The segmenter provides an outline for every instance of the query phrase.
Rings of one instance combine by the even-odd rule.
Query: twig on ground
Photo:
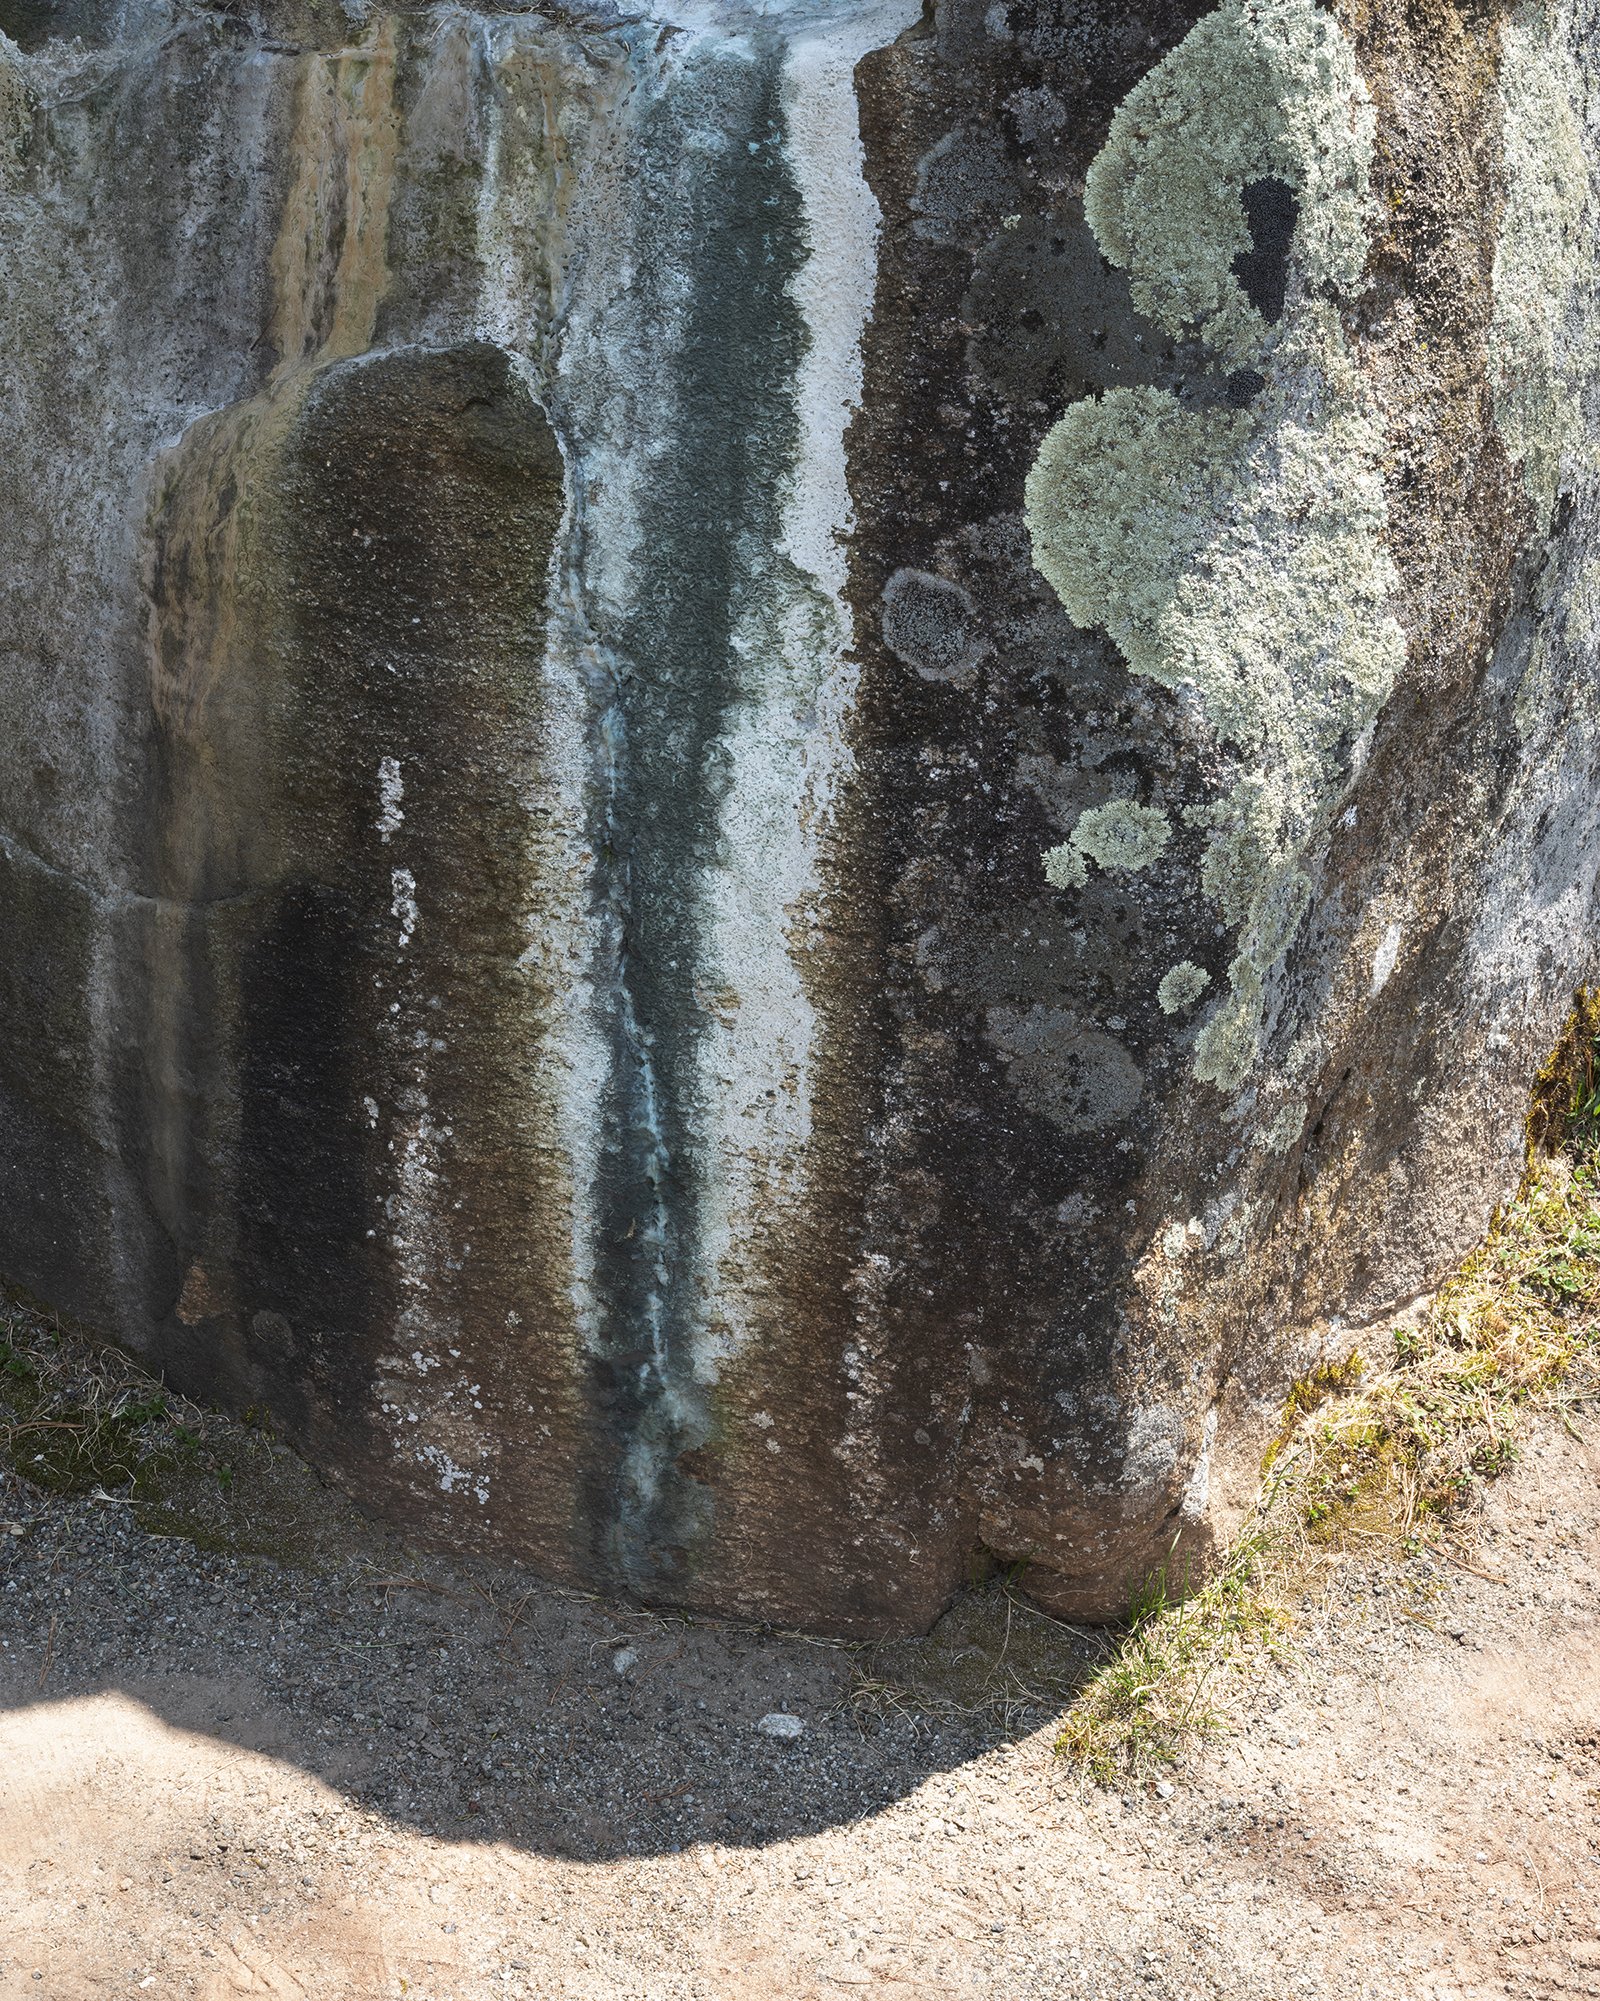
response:
[[[1490,1572],[1466,1560],[1442,1542],[1430,1542],[1424,1545],[1429,1553],[1442,1555],[1461,1569],[1479,1578],[1504,1586],[1508,1586],[1508,1581],[1504,1576]]]
[[[386,1603],[389,1595],[394,1589],[400,1588],[422,1590],[450,1600],[459,1605],[464,1605],[465,1601],[459,1595],[432,1581],[419,1578],[394,1576],[373,1579],[374,1588],[381,1588],[385,1591]]]
[[[38,1674],[35,1692],[42,1691],[53,1659],[59,1622],[59,1614],[51,1614],[45,1651]]]

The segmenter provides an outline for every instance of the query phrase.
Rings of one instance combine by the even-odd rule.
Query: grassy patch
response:
[[[1104,1634],[1055,1619],[1021,1597],[1008,1574],[963,1594],[926,1637],[880,1643],[859,1650],[848,1702],[856,1715],[885,1721],[898,1717],[957,1719],[1003,1731],[1036,1726],[1040,1718],[1070,1702],[1107,1656]]]
[[[1181,1747],[1217,1729],[1221,1720],[1215,1697],[1219,1684],[1241,1665],[1267,1657],[1280,1645],[1290,1623],[1287,1609],[1272,1589],[1273,1536],[1266,1524],[1257,1524],[1198,1592],[1177,1596],[1163,1573],[1144,1585],[1124,1633],[1067,1714],[1056,1746],[1104,1784],[1172,1761]]]
[[[15,1304],[0,1307],[0,1463],[32,1486],[62,1497],[100,1499],[128,1506],[142,1530],[183,1537],[203,1548],[313,1564],[338,1556],[349,1539],[353,1513],[261,1424],[239,1424],[178,1397],[125,1356]]]
[[[157,1385],[107,1356],[97,1367],[64,1336],[17,1308],[0,1320],[0,1457],[32,1484],[56,1495],[74,1496],[107,1493],[149,1498],[168,1472],[195,1458],[201,1433]]]
[[[1358,1355],[1325,1364],[1290,1390],[1253,1521],[1214,1575],[1186,1598],[1159,1575],[1141,1593],[1119,1642],[1069,1710],[1057,1747],[1105,1782],[1170,1762],[1189,1744],[1223,1724],[1222,1694],[1231,1676],[1282,1647],[1319,1557],[1358,1545],[1414,1552],[1424,1547],[1482,1486],[1516,1461],[1520,1429],[1534,1410],[1555,1411],[1567,1421],[1584,1390],[1578,1365],[1600,1353],[1600,996],[1582,994],[1557,1051],[1539,1079],[1529,1120],[1527,1166],[1521,1190],[1416,1326],[1396,1329],[1386,1353],[1370,1363]]]

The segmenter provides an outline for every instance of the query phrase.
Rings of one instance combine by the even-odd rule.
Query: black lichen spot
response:
[[[1299,212],[1298,202],[1293,190],[1280,179],[1268,177],[1249,183],[1243,190],[1243,202],[1253,247],[1236,258],[1232,269],[1250,302],[1269,324],[1275,324],[1284,316],[1290,252]]]
[[[1023,215],[1015,227],[997,234],[979,254],[960,317],[971,330],[967,351],[968,364],[991,396],[1015,407],[1041,400],[1054,408],[1114,387],[1171,386],[1179,369],[1175,343],[1134,308],[1128,276],[1106,262],[1076,202],[1045,215]]]
[[[1242,368],[1231,373],[1226,380],[1225,393],[1227,404],[1236,409],[1247,408],[1266,386],[1266,378],[1256,370],[1249,368]]]

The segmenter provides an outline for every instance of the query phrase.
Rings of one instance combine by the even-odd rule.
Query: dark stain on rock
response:
[[[264,1402],[292,1435],[308,1439],[318,1428],[312,1386],[343,1392],[350,1417],[364,1411],[369,1332],[393,1321],[397,1302],[385,1271],[387,1244],[373,1236],[374,1219],[382,1212],[382,1163],[357,1107],[374,1082],[370,1056],[372,965],[369,904],[349,888],[299,879],[275,892],[240,957],[241,1002],[236,1034],[240,1109],[234,1246],[226,1264],[242,1316],[236,1337]],[[180,1302],[180,1313],[206,1319],[193,1294]],[[272,1346],[263,1353],[260,1316],[271,1315]],[[364,1451],[380,1450],[377,1440],[361,1439]]]
[[[115,0],[0,0],[0,31],[27,53],[37,50],[53,39],[80,38],[93,45],[115,34],[121,10]]]
[[[0,839],[0,1011],[0,1106],[0,1214],[5,1217],[4,1280],[78,1318],[106,1326],[116,1323],[111,1227],[104,1205],[87,1194],[102,1184],[102,1156],[95,1138],[94,1076],[85,1054],[96,1042],[92,1005],[95,950],[103,916],[90,889],[11,841]]]
[[[1197,348],[1173,339],[1134,308],[1128,275],[1105,260],[1083,215],[1081,196],[1066,193],[1053,202],[1038,189],[1031,208],[977,246],[972,278],[962,305],[962,320],[970,329],[966,356],[971,370],[993,401],[1024,410],[1041,400],[1057,411],[1077,399],[1113,388],[1152,385],[1173,389],[1201,362]]]
[[[1054,1523],[1117,1530],[1117,1501],[1089,1500],[1101,1424],[1082,1395],[1071,1419],[1057,1398],[1116,1377],[1117,1297],[1129,1256],[1114,1210],[1139,1173],[1138,1133],[1120,1153],[1116,1128],[1074,1137],[1022,1102],[988,1033],[988,1003],[1079,1009],[1088,977],[1114,990],[1126,963],[1094,941],[1094,975],[1065,948],[1031,981],[1019,969],[1059,909],[1039,871],[1052,826],[1022,768],[1075,765],[1084,738],[1140,727],[1092,781],[1108,797],[1135,742],[1184,739],[1169,702],[1134,687],[1102,639],[1075,631],[1030,565],[1018,518],[1024,476],[1062,395],[1184,375],[1188,359],[1135,318],[1125,288],[1088,240],[1075,194],[1124,94],[1192,25],[1204,7],[993,9],[960,1],[857,68],[868,180],[885,216],[874,310],[865,343],[865,395],[849,436],[849,473],[860,527],[851,543],[851,591],[863,664],[855,737],[858,766],[825,867],[836,946],[812,980],[825,1038],[809,1163],[815,1227],[786,1250],[787,1335],[736,1374],[738,1404],[795,1414],[776,1467],[746,1472],[740,1557],[780,1617],[806,1616],[843,1631],[914,1630],[935,1615],[982,1545],[1026,1557],[1045,1511],[1019,1523],[1006,1498],[1036,1484],[1015,1465],[1035,1452],[1082,1484]],[[935,678],[907,661],[884,595],[904,572],[941,579],[973,609],[965,656],[984,655],[973,676]],[[975,116],[1011,134],[1004,174],[988,156],[962,176],[941,152],[939,228],[930,231],[924,159]],[[805,1545],[837,1549],[827,1605],[806,1604],[790,1578]],[[1135,1004],[1116,1040],[1140,1066],[1154,1026]],[[995,189],[1022,212],[1015,229],[997,226]],[[831,1323],[813,1303],[837,1290],[851,1304]]]
[[[1370,285],[1346,320],[1380,408],[1404,412],[1385,455],[1410,655],[1277,986],[1266,1090],[1309,1023],[1327,1056],[1289,1153],[1192,1084],[1186,1026],[1155,1007],[1159,974],[1186,958],[1222,982],[1229,948],[1194,885],[1204,839],[1182,816],[1218,791],[1217,751],[1185,701],[1129,674],[1105,636],[1076,629],[1031,566],[1020,496],[1041,439],[1071,398],[1147,384],[1194,402],[1259,394],[1142,322],[1082,223],[1081,180],[1125,94],[1209,8],[1096,0],[940,0],[912,33],[859,66],[862,141],[884,224],[861,407],[848,439],[860,680],[849,777],[800,937],[820,1038],[803,1171],[810,1209],[744,1247],[761,1325],[708,1392],[690,1369],[704,1136],[694,1126],[703,940],[692,880],[716,859],[739,603],[772,570],[803,335],[788,290],[805,248],[781,138],[777,44],[657,114],[637,190],[659,254],[639,261],[663,328],[664,453],[642,526],[660,589],[615,631],[593,718],[614,759],[592,827],[614,1073],[600,1203],[602,1354],[582,1351],[572,1309],[572,1192],[546,1090],[552,996],[521,963],[529,926],[580,921],[527,859],[529,781],[541,771],[540,628],[562,473],[545,420],[504,354],[423,341],[459,278],[433,241],[463,231],[477,166],[461,151],[395,207],[408,277],[369,214],[378,353],[289,369],[268,347],[257,280],[135,284],[171,245],[179,198],[136,205],[115,232],[128,298],[107,340],[125,380],[170,365],[175,419],[203,408],[151,493],[149,700],[113,734],[141,837],[80,879],[46,840],[49,729],[36,719],[0,859],[6,1275],[152,1353],[185,1389],[273,1409],[297,1441],[360,1495],[444,1542],[496,1541],[566,1577],[847,1634],[923,1629],[977,1558],[1016,1562],[1060,1610],[1105,1614],[1173,1544],[1208,1399],[1231,1396],[1216,1447],[1253,1475],[1251,1406],[1280,1396],[1288,1349],[1383,1304],[1398,1272],[1436,1278],[1487,1211],[1517,1117],[1517,1052],[1491,1065],[1468,974],[1494,829],[1529,759],[1559,741],[1559,704],[1531,751],[1513,713],[1550,563],[1594,534],[1587,514],[1534,558],[1528,502],[1497,438],[1483,359],[1503,170],[1494,96],[1498,4],[1344,0],[1381,121]],[[97,87],[92,132],[160,189],[189,189],[198,86],[258,41],[212,16]],[[1052,891],[1039,863],[1083,811],[1118,798],[1161,807],[1174,834],[1151,869]],[[1242,279],[1270,318],[1294,221],[1259,189]],[[1583,811],[1553,799],[1510,860],[1572,884]],[[1402,892],[1413,915],[1395,974],[1374,1000],[1365,918]],[[1536,964],[1501,1011],[1530,1042],[1565,969]],[[99,701],[104,689],[20,621],[29,671]],[[218,241],[253,207],[235,170],[205,212]],[[346,37],[342,15],[284,0],[268,21]],[[106,10],[8,4],[24,35]],[[332,338],[309,276],[296,334]],[[725,157],[688,145],[688,126],[730,137]],[[65,453],[79,404],[51,408]],[[694,272],[680,322],[670,278]]]
[[[153,567],[156,676],[210,677],[202,698],[160,700],[153,796],[163,825],[156,846],[176,910],[159,951],[150,1038],[187,1082],[166,1181],[167,1219],[184,1274],[166,1338],[187,1382],[234,1403],[259,1402],[355,1490],[457,1541],[489,1537],[478,1484],[494,1491],[493,1537],[564,1557],[570,1526],[574,1337],[563,1311],[571,1195],[542,1110],[538,1070],[543,997],[518,963],[542,893],[526,876],[523,790],[540,765],[538,693],[546,564],[561,508],[561,461],[548,426],[505,354],[484,345],[366,357],[282,386],[219,458],[202,439],[167,481]],[[184,466],[257,524],[208,580],[169,572],[160,543],[195,505]],[[218,902],[195,901],[197,884],[218,885],[221,877],[252,879]],[[188,647],[226,634],[221,659],[192,660]]]

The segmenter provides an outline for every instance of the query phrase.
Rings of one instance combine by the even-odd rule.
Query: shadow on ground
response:
[[[929,1638],[863,1648],[641,1610],[552,1588],[508,1566],[430,1556],[366,1521],[269,1435],[174,1400],[125,1361],[16,1315],[0,1347],[0,1701],[10,1708],[120,1690],[169,1723],[288,1761],[391,1820],[450,1841],[483,1839],[582,1861],[675,1851],[699,1841],[755,1846],[862,1819],[997,1744],[1037,1729],[1065,1705],[1104,1652],[1096,1634],[1047,1620],[994,1581],[963,1596]]]

